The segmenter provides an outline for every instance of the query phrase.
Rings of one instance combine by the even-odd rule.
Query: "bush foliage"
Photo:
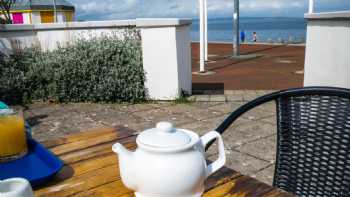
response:
[[[122,39],[116,35],[107,35],[86,39],[78,39],[74,43],[64,47],[60,47],[53,51],[43,52],[35,48],[26,49],[16,52],[8,57],[2,56],[0,62],[0,99],[12,103],[24,102],[32,100],[43,99],[41,100],[53,99],[59,102],[138,102],[144,100],[146,96],[146,91],[144,85],[145,77],[142,64],[142,55],[140,43],[136,33],[132,31],[124,35]]]

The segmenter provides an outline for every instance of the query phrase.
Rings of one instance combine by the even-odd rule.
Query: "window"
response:
[[[24,22],[23,13],[13,13],[12,16],[13,19],[11,20],[13,20],[13,24],[23,24]]]
[[[54,12],[52,11],[41,11],[40,13],[41,19],[41,23],[53,23],[54,21]]]
[[[66,12],[64,13],[65,17],[65,22],[72,22],[73,20],[73,12]]]

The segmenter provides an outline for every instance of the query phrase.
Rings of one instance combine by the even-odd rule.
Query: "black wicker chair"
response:
[[[276,165],[273,185],[286,191],[301,197],[350,197],[350,90],[346,89],[325,87],[307,87],[309,88],[294,89],[276,92],[256,99],[244,105],[231,114],[216,130],[222,133],[237,119],[246,112],[266,102],[275,101],[277,108],[277,148]]]

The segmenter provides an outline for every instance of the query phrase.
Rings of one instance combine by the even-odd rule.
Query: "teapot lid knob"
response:
[[[156,128],[161,131],[167,133],[171,133],[175,131],[173,126],[174,125],[168,122],[159,122],[158,124],[157,122]]]
[[[156,128],[152,128],[144,131],[145,132],[140,133],[136,140],[139,146],[140,144],[145,145],[149,147],[156,148],[164,148],[169,149],[177,147],[181,147],[186,145],[190,143],[192,141],[192,137],[186,132],[184,130],[175,128],[172,123],[166,122],[161,122],[156,125]]]

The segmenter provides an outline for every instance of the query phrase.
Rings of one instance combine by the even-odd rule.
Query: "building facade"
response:
[[[35,24],[39,23],[70,22],[74,21],[74,16],[75,10],[74,5],[69,2],[65,0],[17,0],[16,4],[11,8],[11,15],[13,24]]]

